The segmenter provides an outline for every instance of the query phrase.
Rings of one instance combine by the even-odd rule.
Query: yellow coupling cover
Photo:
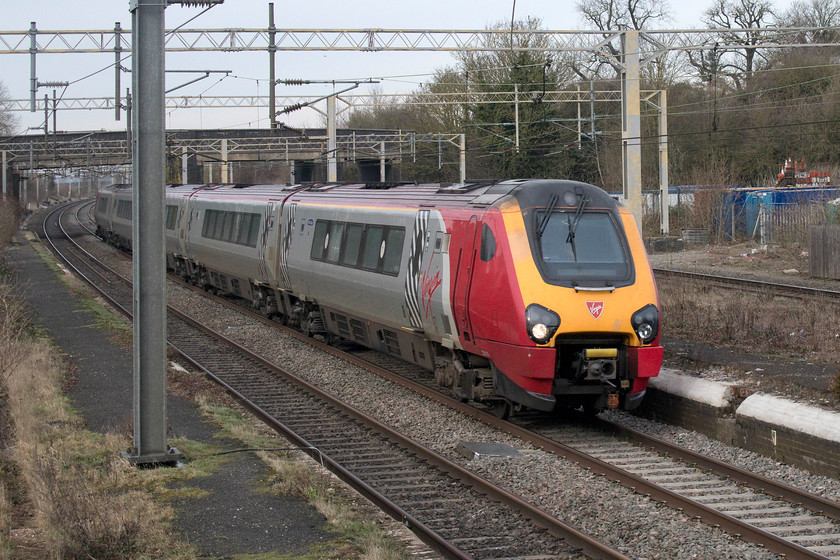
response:
[[[585,352],[586,359],[592,359],[617,358],[618,350],[615,348],[594,348],[590,349],[586,349]]]

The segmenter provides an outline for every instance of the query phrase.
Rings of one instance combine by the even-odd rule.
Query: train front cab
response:
[[[500,396],[537,410],[551,410],[558,405],[597,410],[608,408],[634,409],[641,403],[649,378],[658,375],[662,360],[662,348],[659,344],[659,303],[653,276],[633,216],[599,188],[567,181],[533,181],[514,192],[513,197],[485,213],[482,219],[494,237],[496,259],[477,259],[473,284],[483,289],[471,291],[470,304],[471,328],[482,353],[491,357],[495,389]],[[502,301],[506,293],[511,294],[511,301]]]

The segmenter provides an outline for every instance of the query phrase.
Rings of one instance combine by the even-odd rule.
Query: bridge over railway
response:
[[[418,144],[428,143],[452,160],[459,151],[463,175],[464,144],[462,134],[419,134],[392,130],[338,129],[335,136],[335,151],[331,151],[327,129],[280,129],[167,130],[168,177],[174,182],[191,183],[234,182],[291,182],[327,180],[327,168],[330,160],[338,162],[338,180],[388,181],[396,179],[393,163],[414,159]],[[39,180],[45,175],[65,176],[81,169],[86,173],[99,176],[127,172],[130,167],[130,132],[99,131],[95,132],[63,132],[0,138],[4,182],[2,192],[20,196],[26,189],[26,181]]]

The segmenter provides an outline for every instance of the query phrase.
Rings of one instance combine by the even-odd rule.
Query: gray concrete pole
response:
[[[36,37],[37,31],[36,22],[31,22],[29,33],[30,37],[30,79],[31,89],[30,93],[31,97],[31,103],[30,112],[37,112],[36,104],[37,84],[36,65],[37,43]]]
[[[519,122],[519,92],[518,83],[515,83],[514,95],[515,113],[515,149],[517,153],[520,151],[520,141],[519,133],[520,129]]]
[[[188,177],[188,158],[189,158],[187,146],[182,146],[181,167],[181,183],[185,184],[189,184]]]
[[[660,191],[660,203],[661,213],[660,224],[661,234],[666,236],[669,235],[669,182],[668,143],[667,94],[666,90],[660,90],[659,95],[660,101],[658,106],[659,120],[659,169]]]
[[[135,463],[170,463],[178,460],[180,453],[168,447],[166,439],[166,313],[164,233],[165,184],[164,75],[164,3],[159,0],[131,0],[133,57],[132,82],[134,108],[132,112],[133,229],[134,331],[134,451],[127,457]]]
[[[623,43],[624,61],[622,73],[622,114],[623,184],[625,204],[634,216],[639,230],[642,231],[642,196],[641,173],[640,78],[640,65],[639,32],[635,30],[628,30],[623,33]]]
[[[221,183],[231,183],[230,171],[229,167],[228,156],[228,142],[226,138],[223,138],[221,142]]]
[[[115,57],[115,120],[121,120],[121,78],[120,74],[121,70],[121,29],[120,22],[115,22],[115,27],[114,31],[115,35],[115,43],[114,47]]]
[[[327,182],[337,182],[337,141],[336,118],[336,96],[332,95],[326,98],[327,104],[327,125],[328,147],[328,157]]]
[[[268,5],[269,15],[269,43],[268,47],[269,61],[269,105],[270,129],[278,129],[276,113],[276,71],[275,66],[276,54],[274,14],[274,5],[271,1]]]
[[[380,150],[380,181],[385,183],[386,178],[386,174],[385,151],[385,142],[382,140]]]
[[[465,183],[466,175],[466,147],[465,134],[461,133],[460,136],[459,159],[460,169],[460,183],[463,184]]]

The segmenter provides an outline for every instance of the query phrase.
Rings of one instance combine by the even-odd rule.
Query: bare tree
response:
[[[838,33],[836,29],[826,29],[840,27],[840,0],[798,0],[793,2],[789,9],[778,18],[778,27],[801,28],[820,28],[798,33],[793,39],[797,42],[828,43],[836,43],[838,39]]]
[[[721,49],[716,69],[729,76],[740,90],[743,86],[743,80],[748,79],[755,69],[758,47],[763,41],[765,36],[760,30],[771,26],[774,22],[775,15],[769,0],[715,0],[714,4],[706,10],[703,20],[708,26],[724,30],[719,36],[721,41],[729,45],[744,45],[734,50]],[[737,30],[746,30],[742,32],[726,32],[725,30]],[[726,53],[733,53],[732,57],[725,56]]]
[[[577,0],[576,8],[584,25],[592,25],[595,29],[604,31],[603,38],[608,41],[602,46],[612,57],[582,60],[574,67],[575,71],[581,78],[588,79],[598,76],[605,65],[611,67],[616,74],[620,74],[620,66],[615,60],[622,54],[621,48],[614,40],[617,31],[650,29],[656,25],[670,21],[672,17],[669,5],[666,0]]]
[[[11,98],[10,97],[7,88],[1,81],[0,84],[0,136],[11,135],[14,129],[17,124],[17,120],[9,109],[5,106],[5,101]]]

